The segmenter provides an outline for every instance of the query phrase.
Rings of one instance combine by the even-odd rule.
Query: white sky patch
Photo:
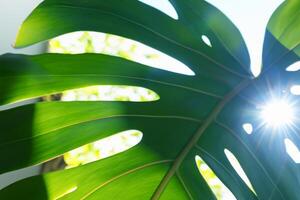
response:
[[[202,35],[201,38],[202,40],[207,46],[212,47],[212,45],[210,40],[206,35]]]
[[[262,53],[265,30],[268,22],[272,14],[275,10],[284,0],[267,0],[263,1],[259,0],[244,1],[238,0],[205,0],[210,3],[219,9],[237,26],[241,33],[244,39],[246,44],[249,51],[251,63],[251,70],[254,76],[258,76],[261,70],[262,60]],[[178,19],[177,13],[171,4],[166,0],[138,0],[162,11],[176,19]]]
[[[234,169],[241,178],[250,189],[254,192],[253,188],[246,174],[242,168],[239,162],[235,156],[227,149],[224,149],[224,152],[228,160]]]
[[[243,126],[243,128],[247,134],[252,134],[253,130],[253,128],[252,124],[248,123],[244,123]]]
[[[290,92],[294,95],[300,95],[300,85],[294,85],[290,88]]]
[[[291,140],[286,138],[285,141],[284,139],[287,154],[292,158],[295,163],[299,164],[300,162],[300,152],[298,148]]]
[[[222,11],[237,27],[240,31],[246,43],[250,56],[252,73],[257,77],[260,73],[262,61],[262,52],[264,36],[267,23],[272,14],[275,10],[284,0],[268,0],[264,1],[258,0],[245,1],[235,0],[205,0]],[[154,67],[188,75],[195,75],[187,66],[171,57],[164,54],[144,45],[140,47],[143,52],[151,52],[159,56],[154,59],[148,59],[140,55],[136,55],[133,60]],[[168,0],[138,0],[141,2],[149,5],[178,20],[178,17],[176,11],[172,5]],[[72,41],[80,35],[73,34],[70,38],[69,33],[67,37],[62,39],[66,43]],[[208,38],[202,37],[202,39],[208,46],[212,46]],[[75,46],[73,47],[79,49],[81,47]],[[101,45],[97,46],[101,48]]]
[[[144,45],[140,43],[139,46],[136,47],[140,49],[141,50],[137,50],[135,54],[132,56],[132,60],[140,63],[146,65],[156,68],[163,69],[165,70],[174,72],[187,75],[194,76],[195,74],[190,68],[181,62],[175,59],[170,56],[148,46]],[[148,58],[143,55],[147,55],[151,56],[151,59]]]
[[[294,72],[300,70],[300,61],[298,61],[294,63],[293,64],[286,68],[286,71]]]
[[[205,0],[210,3],[222,11],[237,27],[240,31],[245,41],[250,55],[251,65],[251,70],[254,76],[258,76],[260,72],[261,68],[262,60],[262,54],[264,35],[267,23],[272,14],[275,10],[284,0],[253,0],[249,1],[233,0]]]

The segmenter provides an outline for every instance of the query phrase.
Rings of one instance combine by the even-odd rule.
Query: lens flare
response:
[[[265,105],[262,109],[261,114],[262,120],[263,118],[263,123],[269,126],[275,127],[275,128],[284,126],[289,125],[291,125],[293,122],[294,116],[293,109],[291,105],[288,101],[282,100],[273,100]]]

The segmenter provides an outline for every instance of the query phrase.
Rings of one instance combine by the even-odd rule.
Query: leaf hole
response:
[[[290,92],[294,95],[300,95],[300,85],[294,85],[290,88]]]
[[[161,0],[157,1],[149,0],[139,0],[139,1],[148,5],[159,10],[172,18],[176,20],[179,20],[178,15],[176,11],[172,5],[168,0]]]
[[[105,158],[112,156],[127,150],[137,145],[141,141],[143,136],[142,132],[135,130],[128,130],[110,136],[94,142],[87,144],[75,149],[68,152],[64,154],[64,159],[67,166],[66,168],[71,168],[75,167],[89,163]]]
[[[290,139],[286,138],[284,140],[286,151],[287,153],[290,157],[295,163],[300,164],[300,152],[298,148]]]
[[[298,61],[292,64],[288,67],[287,66],[286,71],[293,72],[299,71],[300,69],[300,61]]]
[[[195,161],[198,169],[200,173],[204,179],[210,187],[212,191],[218,199],[227,199],[236,200],[235,196],[232,193],[223,183],[216,175],[213,171],[198,154],[195,157]]]
[[[249,188],[251,190],[255,193],[255,192],[250,181],[247,176],[240,164],[239,162],[232,152],[227,149],[224,149],[224,152],[227,158],[231,165],[239,176]]]
[[[70,54],[93,53],[99,53],[121,57],[151,67],[185,75],[194,76],[195,74],[190,68],[183,63],[176,59],[166,54],[148,46],[136,41],[126,38],[115,35],[103,33],[95,32],[82,32],[78,31],[80,32],[75,32],[66,34],[55,38],[50,41],[49,46],[49,51],[53,53],[66,53]]]
[[[253,127],[251,123],[244,123],[242,126],[244,130],[247,134],[252,134],[253,131]]]
[[[61,97],[61,101],[120,101],[143,102],[147,102],[156,101],[160,99],[159,95],[153,91],[146,88],[133,86],[126,86],[104,85],[94,85],[96,86],[91,86],[69,90],[62,92]]]
[[[212,45],[210,40],[206,35],[202,35],[201,38],[202,40],[207,46],[212,47]]]

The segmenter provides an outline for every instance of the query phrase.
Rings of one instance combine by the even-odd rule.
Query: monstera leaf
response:
[[[106,32],[134,39],[159,50],[181,61],[193,70],[194,76],[179,74],[152,68],[117,57],[95,54],[69,55],[48,54],[32,56],[7,54],[0,57],[0,101],[2,105],[13,103],[70,89],[93,85],[109,84],[139,86],[153,90],[160,96],[159,100],[148,102],[43,102],[11,108],[0,112],[0,123],[1,129],[0,152],[1,173],[37,164],[58,156],[77,147],[127,129],[135,129],[143,132],[143,138],[138,145],[120,154],[75,168],[55,172],[29,178],[15,183],[0,191],[0,199],[166,199],[212,199],[216,198],[198,170],[195,159],[198,154],[238,199],[299,199],[300,177],[299,164],[295,163],[286,152],[284,140],[288,139],[299,147],[300,141],[297,119],[289,126],[278,129],[265,125],[258,116],[262,105],[271,97],[290,99],[293,103],[295,111],[299,105],[296,97],[289,92],[289,88],[299,82],[299,71],[285,69],[300,59],[300,19],[299,15],[300,1],[290,0],[283,3],[272,16],[266,31],[262,64],[262,72],[257,79],[251,74],[249,55],[242,37],[237,28],[218,10],[204,1],[196,0],[170,0],[178,15],[178,19],[174,19],[159,11],[138,1],[130,0],[119,1],[89,0],[44,0],[25,21],[20,30],[15,46],[22,47],[46,40],[65,33],[82,30]],[[227,158],[225,152],[230,152],[236,157],[251,183],[253,190],[245,184]],[[254,130],[248,135],[243,128],[245,124]]]

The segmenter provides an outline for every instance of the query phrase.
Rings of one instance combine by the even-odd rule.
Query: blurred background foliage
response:
[[[176,66],[182,69],[187,68],[183,64],[154,49],[132,40],[109,34],[90,32],[75,32],[52,39],[49,43],[49,53],[66,53],[70,54],[91,53],[99,53],[117,56],[152,66],[178,72],[180,71],[173,68]],[[128,149],[137,144],[142,138],[142,133],[136,130],[128,130],[109,137],[83,146],[66,153],[63,156],[66,168],[71,168],[101,159],[110,156]],[[145,88],[129,86],[116,86],[106,85],[104,86],[94,86],[66,91],[61,94],[52,95],[44,98],[44,100],[79,101],[95,101],[99,100],[106,101],[111,101],[115,100],[122,101],[149,101],[158,100],[159,96],[154,92]],[[200,157],[196,157],[196,163],[200,172],[210,186],[218,199],[235,199],[232,194]]]

